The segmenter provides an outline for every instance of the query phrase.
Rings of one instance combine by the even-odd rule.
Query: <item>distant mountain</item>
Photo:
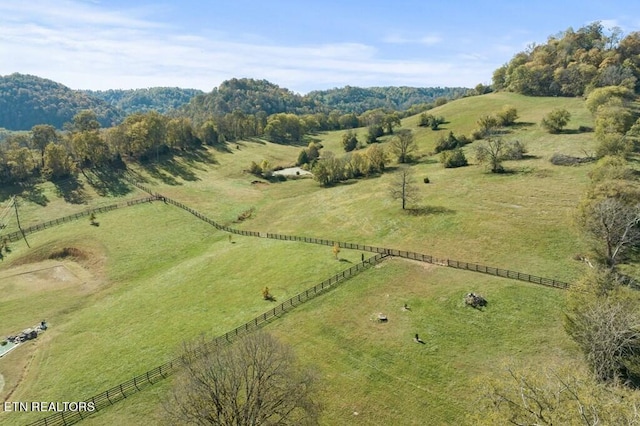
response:
[[[446,88],[437,87],[433,88],[399,87],[377,87],[365,88],[346,86],[342,88],[337,88],[328,90],[311,92],[304,97],[311,103],[324,105],[330,110],[337,110],[343,113],[352,113],[360,114],[365,111],[380,108],[386,108],[394,110],[405,110],[413,105],[433,103],[438,98],[455,99],[464,96],[469,89],[460,87]]]
[[[95,91],[86,90],[85,93],[92,97],[100,99],[116,107],[122,111],[127,115],[137,112],[145,112],[154,110],[162,114],[166,114],[186,104],[194,97],[198,95],[204,95],[203,91],[196,89],[186,89],[174,87],[154,87],[143,89],[117,90]]]
[[[100,124],[104,127],[109,127],[119,122],[123,117],[122,112],[104,101],[91,97],[85,93],[71,89],[63,85],[50,80],[30,75],[15,73],[7,76],[0,76],[0,127],[12,130],[28,130],[38,124],[50,124],[60,129],[80,111],[86,109],[91,109],[96,113]]]
[[[266,116],[278,113],[304,114],[337,111],[343,114],[352,112],[359,114],[371,109],[384,108],[404,111],[413,105],[431,103],[438,98],[456,99],[463,96],[469,89],[463,88],[439,88],[387,87],[361,88],[348,86],[324,91],[315,91],[303,96],[265,80],[245,79],[233,79],[225,81],[208,93],[199,90],[164,87],[126,90],[84,91],[73,90],[63,85],[50,80],[30,75],[15,73],[7,76],[0,76],[0,128],[11,130],[30,130],[35,124],[50,124],[60,129],[82,109],[91,109],[96,113],[102,126],[106,128],[119,123],[129,114],[154,110],[166,115],[174,111],[197,122],[201,122],[212,116],[222,116],[233,113],[252,114]]]

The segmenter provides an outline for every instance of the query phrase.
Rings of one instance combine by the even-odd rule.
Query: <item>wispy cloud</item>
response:
[[[430,61],[422,59],[398,60],[385,58],[377,48],[368,44],[349,42],[297,46],[294,41],[286,45],[279,45],[251,37],[231,37],[221,33],[201,33],[182,31],[172,25],[152,20],[150,12],[134,9],[118,11],[107,10],[99,4],[67,0],[63,2],[34,1],[0,5],[0,56],[0,75],[17,72],[34,74],[55,80],[74,88],[100,89],[163,86],[194,87],[209,91],[224,80],[234,77],[264,78],[294,90],[304,92],[315,89],[351,85],[438,85],[463,86],[469,83],[469,71],[460,69],[446,60]],[[442,41],[437,35],[430,35],[414,39],[388,38],[387,43],[417,43],[431,46]]]
[[[416,37],[408,37],[397,34],[389,34],[383,38],[383,42],[391,44],[410,44],[435,45],[441,43],[443,40],[441,36],[435,35],[428,35]]]

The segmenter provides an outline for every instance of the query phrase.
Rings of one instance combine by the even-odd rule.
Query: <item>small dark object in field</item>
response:
[[[487,306],[488,303],[486,299],[485,299],[481,296],[473,293],[469,293],[464,296],[464,301],[466,305],[471,306],[475,308],[483,307]]]
[[[418,334],[416,332],[414,339],[414,340],[416,343],[425,344],[425,342],[421,339],[420,338]]]
[[[429,184],[430,183],[430,179],[427,177],[426,176],[423,180],[425,184]]]

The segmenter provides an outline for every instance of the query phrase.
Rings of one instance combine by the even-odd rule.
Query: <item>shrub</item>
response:
[[[430,181],[429,177],[425,177],[423,180],[425,184],[429,184],[430,182]]]
[[[464,152],[459,148],[452,151],[446,151],[441,153],[440,157],[440,161],[445,168],[455,168],[469,165]]]

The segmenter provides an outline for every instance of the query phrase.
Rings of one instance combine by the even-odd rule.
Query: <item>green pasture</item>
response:
[[[419,252],[439,257],[493,266],[571,282],[582,274],[586,266],[573,258],[587,249],[572,223],[573,212],[588,183],[589,164],[577,167],[557,167],[547,160],[555,152],[578,156],[594,151],[593,133],[578,132],[578,127],[593,125],[581,99],[530,98],[505,92],[456,100],[429,112],[447,119],[439,132],[417,127],[418,116],[404,119],[401,127],[413,129],[418,147],[414,168],[419,197],[407,212],[387,195],[396,164],[381,176],[346,182],[326,189],[310,178],[271,183],[244,172],[251,163],[267,159],[273,166],[292,166],[303,146],[283,146],[257,140],[229,144],[225,149],[210,149],[149,166],[133,168],[132,175],[155,191],[188,205],[219,223],[242,229],[344,241]],[[238,236],[225,234],[174,206],[154,202],[97,215],[97,228],[84,219],[26,236],[31,248],[23,241],[11,244],[12,253],[0,265],[0,335],[17,331],[44,318],[52,325],[35,348],[30,370],[11,400],[71,401],[91,396],[166,362],[178,353],[181,343],[203,333],[214,337],[245,323],[271,307],[260,295],[266,285],[280,302],[360,261],[361,252],[343,250],[335,261],[331,247]],[[265,327],[292,345],[303,362],[316,366],[322,378],[323,424],[464,424],[465,415],[478,396],[474,382],[499,371],[501,361],[513,359],[534,365],[577,358],[561,327],[563,291],[478,274],[394,259],[363,273]],[[470,135],[479,116],[500,111],[505,104],[515,106],[521,118],[503,137],[523,141],[529,150],[527,159],[505,163],[509,173],[494,176],[475,163],[472,144],[464,148],[471,166],[444,170],[432,152],[438,138],[450,132]],[[19,204],[24,227],[93,207],[148,195],[132,187],[114,185],[110,191],[96,191],[83,182],[86,197],[79,203],[65,201],[64,193],[49,183],[33,190],[45,196],[47,203],[22,197]],[[159,400],[169,381],[152,387],[96,415],[87,424],[138,424],[163,413]],[[11,280],[11,272],[33,265],[50,266],[55,261],[65,264],[84,284],[28,291]],[[573,116],[566,133],[551,136],[537,127],[541,117],[555,107],[566,107]],[[312,135],[326,150],[342,156],[341,131]],[[483,311],[463,307],[462,296],[471,290],[485,295],[491,304]],[[48,259],[63,248],[75,248],[86,254],[86,259]],[[23,424],[40,416],[0,413],[0,423]],[[378,311],[389,315],[386,325],[370,319]],[[0,361],[0,369],[20,352],[20,348]],[[411,341],[416,332],[427,342],[423,346]],[[252,209],[250,218],[239,222],[238,217]],[[412,306],[410,313],[399,310],[405,302]],[[390,138],[386,136],[379,142],[386,147]]]
[[[96,274],[90,279],[98,281],[90,291],[84,285],[56,290],[25,294],[13,285],[11,275],[0,282],[3,299],[0,303],[1,333],[5,335],[22,329],[46,318],[52,328],[43,335],[48,344],[39,346],[36,354],[37,372],[11,397],[15,400],[60,401],[83,399],[150,369],[176,355],[182,342],[193,339],[199,335],[218,336],[242,324],[270,309],[275,303],[262,300],[262,289],[267,285],[277,300],[283,301],[360,261],[360,252],[342,250],[338,261],[334,257],[331,247],[235,236],[229,241],[228,236],[180,209],[157,202],[111,212],[100,217],[100,227],[94,227],[84,221],[64,225],[28,236],[31,249],[23,242],[15,243],[11,256],[14,263],[44,259],[61,248],[76,248],[96,258],[105,257],[104,265],[93,265]],[[12,362],[8,356],[0,365],[0,373],[5,362]],[[0,272],[8,268],[10,263],[4,262]],[[20,356],[20,347],[10,355]],[[19,424],[31,417],[19,418]]]
[[[292,345],[302,363],[313,366],[319,376],[321,391],[319,396],[324,408],[321,424],[442,424],[470,424],[465,418],[478,403],[480,384],[487,377],[504,374],[504,366],[517,360],[534,368],[573,360],[578,355],[561,328],[564,291],[440,267],[426,267],[420,263],[396,259],[387,261],[358,275],[326,294],[303,305],[266,326],[265,330]],[[113,406],[91,418],[89,425],[134,424],[142,417],[154,423],[160,422],[164,414],[161,401],[170,384],[168,380]],[[469,291],[480,292],[489,299],[489,306],[482,310],[465,307],[461,298]],[[379,311],[389,317],[388,323],[379,323],[373,319]],[[413,342],[416,332],[425,341],[424,345]],[[405,302],[410,311],[401,310]]]

